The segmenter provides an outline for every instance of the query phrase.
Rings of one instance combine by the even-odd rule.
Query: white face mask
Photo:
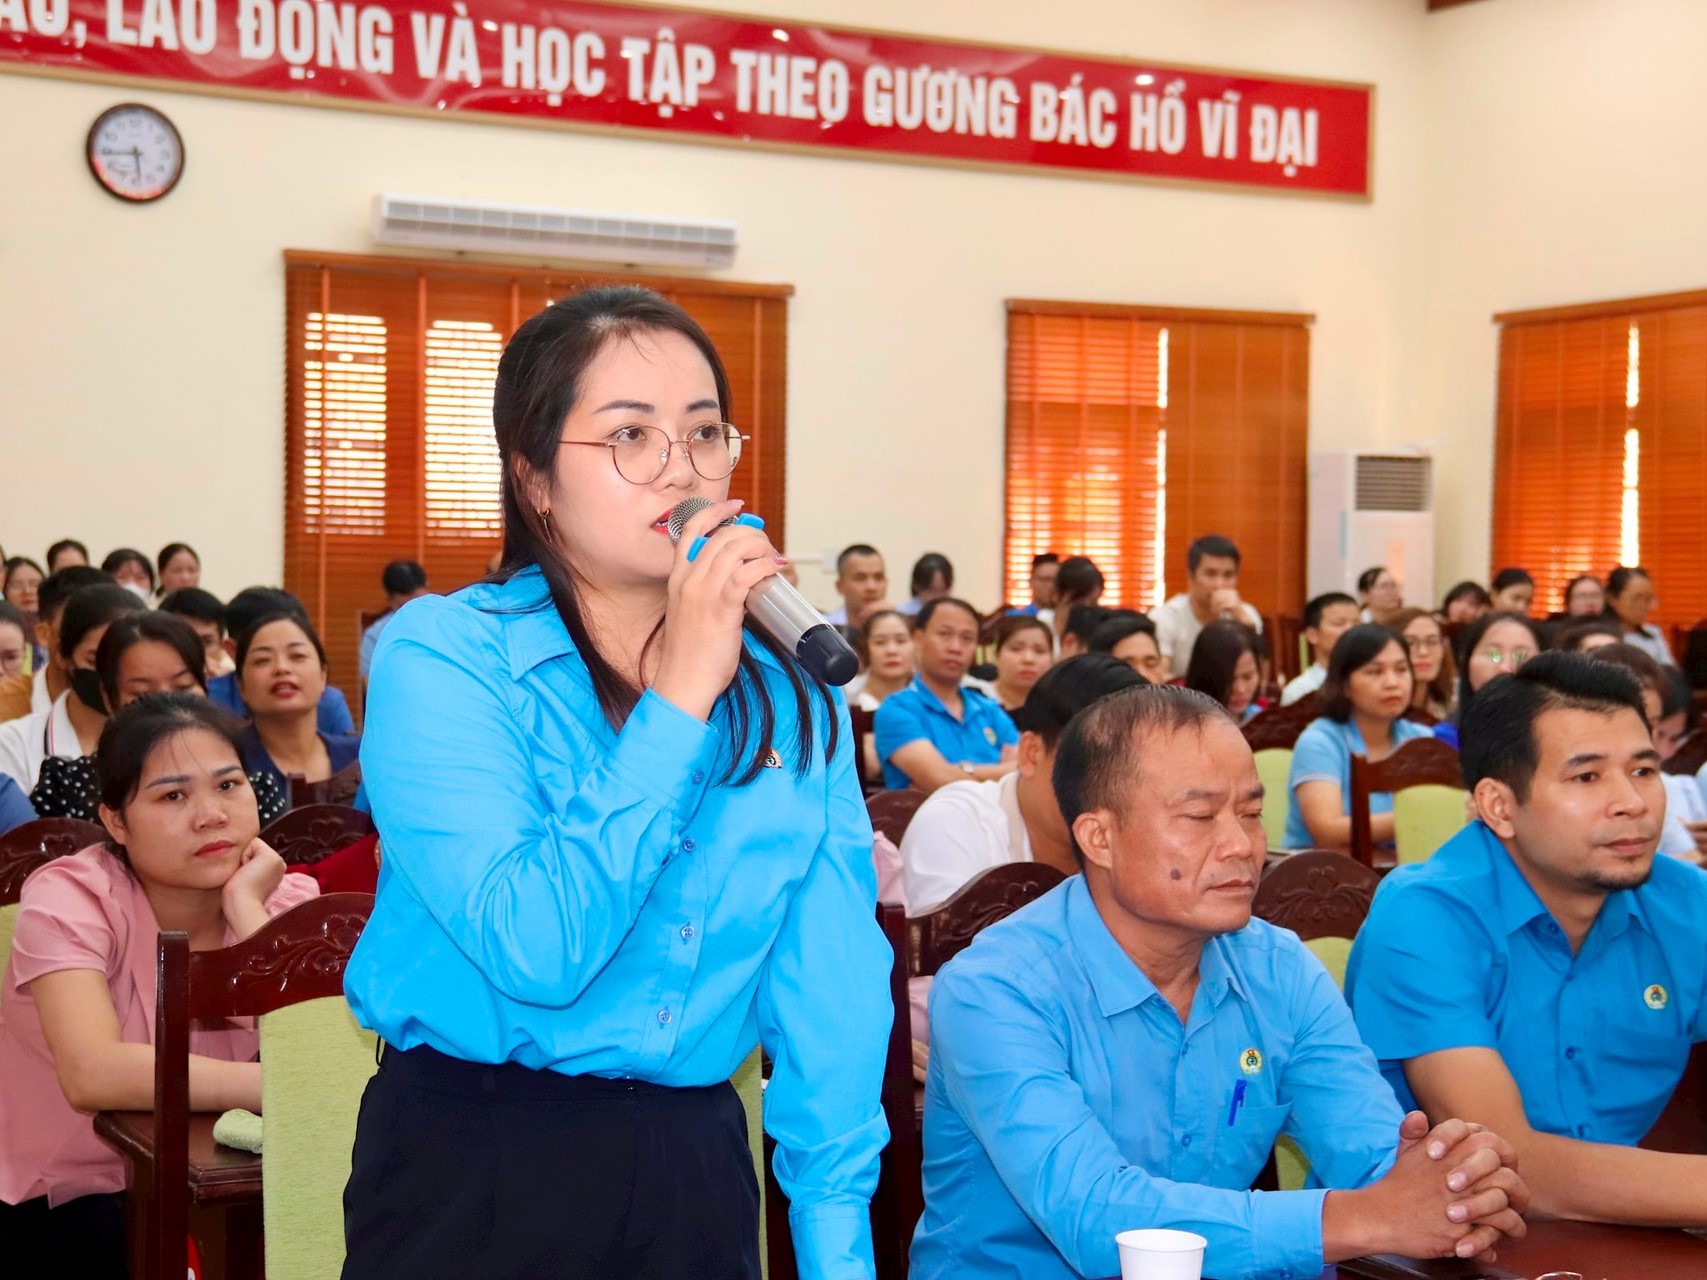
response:
[[[128,582],[120,584],[126,589],[130,591],[146,604],[150,598],[150,591],[146,586],[132,582]]]

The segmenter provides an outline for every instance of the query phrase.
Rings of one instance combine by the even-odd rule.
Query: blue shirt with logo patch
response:
[[[1201,953],[1199,986],[1185,1023],[1109,932],[1082,877],[1074,877],[1036,902],[987,929],[937,976],[930,1002],[932,1038],[924,1114],[924,1212],[911,1248],[913,1280],[1070,1280],[1119,1274],[1115,1233],[1143,1226],[1180,1228],[1206,1236],[1205,1276],[1315,1278],[1323,1268],[1321,1218],[1326,1189],[1274,1192],[1249,1191],[1280,1133],[1296,1137],[1325,1188],[1363,1187],[1391,1167],[1402,1117],[1332,978],[1294,934],[1259,921],[1208,942]]]
[[[874,716],[875,749],[883,767],[885,786],[898,790],[912,785],[908,776],[889,759],[897,749],[919,740],[929,741],[949,763],[982,765],[999,763],[1003,746],[1018,741],[1019,735],[1010,716],[996,701],[976,689],[961,687],[962,715],[958,720],[916,674],[910,685],[885,699]]]
[[[1428,862],[1395,870],[1383,882],[1350,957],[1346,989],[1359,1028],[1404,1107],[1416,1105],[1403,1073],[1404,1060],[1451,1048],[1482,1047],[1498,1050],[1519,1087],[1528,1121],[1538,1132],[1631,1146],[1649,1131],[1677,1085],[1693,1044],[1707,1038],[1707,874],[1676,860],[1658,856],[1645,886],[1610,893],[1578,954],[1499,840],[1479,821],[1446,843]]]

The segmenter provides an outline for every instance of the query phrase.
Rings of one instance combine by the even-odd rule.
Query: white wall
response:
[[[1707,5],[1691,0],[1490,0],[1433,14],[1427,22],[1426,300],[1425,359],[1416,385],[1424,434],[1441,436],[1450,484],[1441,488],[1438,548],[1441,581],[1487,574],[1498,334],[1490,318],[1495,312],[1707,287],[1707,168],[1700,159],[1697,124],[1707,116],[1707,83],[1699,64],[1707,42]]]
[[[1350,203],[809,157],[227,100],[0,74],[0,120],[30,122],[0,135],[10,181],[0,183],[0,420],[0,542],[31,553],[70,533],[96,550],[183,538],[203,550],[209,587],[220,592],[281,576],[283,248],[367,252],[367,202],[378,190],[736,219],[744,242],[733,278],[791,283],[789,552],[803,561],[857,539],[880,543],[897,578],[922,550],[943,550],[959,565],[964,593],[993,602],[1001,588],[1004,297],[1017,296],[1313,311],[1311,439],[1320,448],[1394,444],[1431,435],[1428,419],[1454,413],[1465,441],[1487,431],[1485,404],[1424,406],[1424,293],[1431,260],[1422,252],[1431,91],[1423,53],[1428,19],[1419,0],[1084,0],[1067,10],[1010,0],[808,0],[772,7],[790,18],[1378,84],[1374,202]],[[96,189],[82,162],[83,135],[97,112],[133,95],[167,110],[185,137],[189,163],[180,189],[154,207],[126,208]],[[1498,0],[1479,9],[1513,8],[1546,25],[1526,0]],[[824,599],[829,583],[805,565],[808,591]],[[1475,539],[1447,535],[1453,554],[1468,556]]]

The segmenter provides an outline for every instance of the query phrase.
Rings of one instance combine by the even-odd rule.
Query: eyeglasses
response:
[[[1510,669],[1515,671],[1535,655],[1533,650],[1518,648],[1509,651],[1503,651],[1497,647],[1489,647],[1478,651],[1477,656],[1497,667],[1504,667],[1509,663]]]
[[[1407,636],[1403,638],[1405,646],[1410,653],[1425,653],[1437,652],[1443,648],[1443,639],[1436,634],[1416,637]]]
[[[668,467],[672,450],[679,447],[696,473],[706,480],[721,480],[731,474],[741,455],[743,442],[751,438],[732,424],[717,422],[697,425],[680,441],[673,440],[660,428],[633,425],[619,428],[607,439],[596,441],[560,440],[561,444],[608,448],[618,475],[632,484],[645,485],[657,480]]]

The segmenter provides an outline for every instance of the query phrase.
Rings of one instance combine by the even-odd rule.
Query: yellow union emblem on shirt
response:
[[[985,726],[983,730],[984,735],[988,743],[993,746],[997,743],[997,733],[993,726]]]
[[[1652,1010],[1663,1010],[1669,1002],[1669,995],[1665,987],[1657,983],[1649,986],[1643,991],[1643,1002]]]
[[[1260,1073],[1263,1067],[1263,1056],[1257,1048],[1251,1046],[1240,1055],[1240,1066],[1243,1073],[1247,1075],[1252,1075]]]

